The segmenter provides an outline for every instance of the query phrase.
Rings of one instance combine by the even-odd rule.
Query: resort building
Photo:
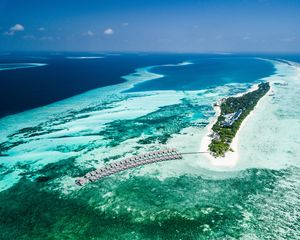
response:
[[[224,115],[225,120],[224,120],[222,124],[224,125],[222,126],[230,126],[239,118],[242,113],[242,109],[240,109],[236,112]]]

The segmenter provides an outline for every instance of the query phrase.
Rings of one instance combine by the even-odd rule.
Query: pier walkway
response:
[[[82,186],[90,182],[93,182],[118,172],[144,165],[153,163],[158,162],[173,160],[179,160],[183,158],[182,155],[185,154],[195,154],[203,152],[180,153],[178,153],[176,149],[167,149],[165,150],[161,150],[135,156],[116,162],[111,163],[103,167],[87,173],[85,176],[77,178],[75,181],[76,185]]]

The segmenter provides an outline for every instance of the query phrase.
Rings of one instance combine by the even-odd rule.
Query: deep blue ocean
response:
[[[0,117],[5,115],[19,112],[33,108],[46,105],[84,92],[93,89],[123,82],[126,81],[120,77],[135,71],[134,69],[150,65],[156,65],[181,62],[187,57],[183,55],[161,54],[150,55],[140,54],[106,55],[100,54],[83,53],[77,54],[63,53],[59,54],[43,53],[28,54],[22,53],[17,54],[0,55],[0,64],[15,63],[46,63],[46,66],[11,70],[6,70],[0,71]],[[70,56],[104,56],[104,58],[94,59],[96,58],[86,59],[69,59]]]
[[[151,70],[155,73],[164,74],[163,78],[145,82],[137,85],[129,91],[170,90],[196,90],[215,86],[233,82],[253,82],[274,73],[274,69],[270,63],[244,55],[165,54],[150,54],[130,53],[122,54],[66,53],[44,53],[13,53],[0,55],[0,64],[21,63],[43,63],[47,66],[0,71],[0,117],[45,105],[79,94],[92,89],[120,83],[125,81],[122,76],[132,73],[138,68],[149,66],[156,66]],[[158,66],[166,64],[177,64],[184,61],[190,61],[195,64],[175,67],[173,66]],[[85,56],[104,58],[98,58],[82,59],[76,58]],[[290,56],[291,60],[299,60],[299,56]],[[270,55],[266,58],[279,58],[282,56],[274,56]]]
[[[128,91],[141,91],[164,90],[196,90],[218,86],[230,83],[238,83],[253,82],[268,76],[274,73],[274,69],[271,63],[261,60],[248,57],[230,56],[232,57],[209,56],[192,58],[190,60],[193,64],[175,67],[173,66],[162,66],[154,68],[151,71],[155,73],[164,75],[164,77],[150,81],[148,81],[138,84],[132,89]]]
[[[299,239],[300,187],[299,137],[300,129],[299,68],[285,60],[300,62],[300,56],[195,54],[156,54],[44,53],[23,53],[4,55],[0,54],[0,239],[160,239]],[[253,84],[270,75],[271,93],[266,95],[239,137],[238,162],[232,164],[231,159],[218,161],[220,166],[199,153],[203,136],[207,135],[207,127],[215,114],[212,105],[219,99],[241,93]],[[169,147],[177,149],[183,156],[182,160],[157,163],[121,172],[80,187],[75,184],[75,179],[95,169],[126,158]],[[55,102],[53,105],[2,118],[4,116]],[[261,58],[280,60],[273,65]],[[168,92],[149,92],[149,90],[180,90]],[[154,73],[161,74],[162,78],[156,78]],[[96,90],[85,94],[81,94],[92,89]],[[100,87],[115,85],[106,89]],[[73,99],[66,99],[76,95]]]

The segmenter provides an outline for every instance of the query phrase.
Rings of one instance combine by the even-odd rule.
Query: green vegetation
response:
[[[247,116],[254,108],[261,97],[262,97],[269,91],[270,87],[269,82],[259,84],[258,90],[250,92],[239,97],[230,97],[224,100],[221,104],[221,113],[216,123],[212,126],[213,134],[213,139],[210,144],[209,147],[210,152],[216,157],[224,156],[227,151],[231,150],[230,145],[238,130],[242,122]],[[241,113],[236,120],[233,120],[230,124],[226,124],[226,115],[236,113],[238,112],[241,111]]]

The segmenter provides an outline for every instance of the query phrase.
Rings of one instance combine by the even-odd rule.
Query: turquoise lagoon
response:
[[[297,239],[300,235],[299,226],[300,198],[299,143],[300,123],[299,99],[300,87],[300,68],[297,63],[256,59],[251,57],[239,59],[214,56],[197,58],[191,57],[182,62],[142,67],[123,77],[126,81],[122,83],[92,90],[65,100],[0,119],[0,200],[0,238],[9,239],[200,239]],[[218,99],[243,92],[259,81],[269,81],[273,91],[263,98],[255,113],[250,116],[245,127],[241,130],[238,149],[240,158],[236,166],[229,168],[216,167],[202,155],[189,155],[182,160],[149,165],[119,173],[81,188],[74,184],[74,179],[93,169],[120,158],[167,147],[176,147],[180,152],[199,151],[201,139],[206,133],[205,128],[215,115],[212,105]]]

